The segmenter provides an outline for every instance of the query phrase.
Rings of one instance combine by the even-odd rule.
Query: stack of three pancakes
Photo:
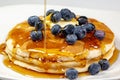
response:
[[[105,33],[105,37],[104,39],[100,41],[93,37],[86,36],[86,38],[82,40],[77,40],[75,44],[73,45],[68,45],[63,38],[56,37],[50,32],[50,28],[55,24],[53,23],[52,23],[48,20],[47,19],[46,24],[48,28],[46,31],[46,36],[47,34],[46,41],[46,50],[47,52],[45,54],[44,45],[44,39],[40,41],[35,41],[37,42],[32,41],[30,37],[30,33],[33,29],[33,27],[29,27],[31,26],[25,21],[21,23],[16,25],[9,33],[5,43],[6,45],[5,51],[7,54],[11,62],[12,62],[17,65],[34,71],[48,73],[65,73],[65,71],[69,68],[74,68],[79,72],[84,72],[88,71],[88,68],[90,64],[97,62],[102,59],[104,58],[108,60],[113,56],[114,48],[115,50],[114,41],[114,33],[104,24],[94,19],[90,18],[88,20],[89,22],[94,24],[97,30],[103,30]],[[69,24],[74,24],[74,25],[78,22],[76,21],[71,21],[65,22],[61,21],[57,24],[59,24],[62,26]],[[91,35],[91,32],[90,34],[87,35]]]

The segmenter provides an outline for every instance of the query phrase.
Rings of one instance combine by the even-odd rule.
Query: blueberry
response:
[[[101,30],[96,30],[94,34],[94,36],[100,40],[103,40],[105,36],[105,32]]]
[[[35,29],[38,30],[42,30],[44,25],[43,22],[44,21],[39,20],[41,21],[35,22]]]
[[[65,30],[62,29],[59,34],[59,37],[64,38],[65,38],[67,34],[66,34]]]
[[[78,40],[79,40],[83,39],[86,35],[87,31],[86,33],[86,29],[81,26],[76,26],[76,27],[74,31],[74,32],[77,36]]]
[[[88,18],[85,16],[80,16],[78,19],[79,26],[80,25],[88,23]]]
[[[39,22],[40,20],[41,19],[37,16],[30,16],[28,19],[28,23],[30,26],[34,26],[35,24],[35,22]]]
[[[59,22],[61,19],[61,13],[58,11],[57,11],[53,12],[53,14],[51,16],[51,21],[54,22]]]
[[[65,71],[67,72],[65,74],[68,79],[73,80],[77,78],[78,76],[78,71],[76,69],[72,68],[69,69]]]
[[[82,16],[78,17],[81,18],[88,19],[86,16]]]
[[[67,24],[69,25],[66,25],[63,29],[66,34],[73,34],[75,29],[75,26],[71,24]]]
[[[72,12],[71,16],[72,14],[72,18],[76,18],[76,16],[74,12]]]
[[[91,64],[88,68],[88,72],[92,75],[96,75],[94,74],[100,73],[98,72],[102,69],[101,68],[100,64],[96,63]]]
[[[81,25],[86,28],[87,33],[91,32],[91,31],[95,30],[95,28],[94,24],[90,23],[86,23],[88,24]]]
[[[103,59],[98,62],[100,64],[101,68],[101,70],[107,70],[110,66],[110,64],[108,60],[107,59]]]
[[[74,34],[69,34],[66,36],[66,40],[67,44],[72,45],[77,41],[77,36]]]
[[[53,10],[55,9],[51,9],[46,12],[46,16],[47,16],[55,11]]]
[[[73,14],[69,9],[65,8],[66,9],[61,9],[61,11],[60,11],[63,19],[66,21],[68,21],[72,20],[73,16],[74,18]]]
[[[54,36],[55,35],[59,34],[61,30],[61,26],[57,24],[55,25],[51,28],[51,31]]]
[[[43,36],[42,32],[40,31],[31,31],[30,36],[33,41],[35,41],[42,40]]]

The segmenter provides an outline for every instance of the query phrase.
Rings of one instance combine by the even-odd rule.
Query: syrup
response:
[[[64,78],[65,77],[64,74],[55,74],[41,73],[37,72],[23,68],[14,64],[15,63],[10,62],[8,58],[7,57],[4,61],[4,64],[8,67],[15,71],[16,72],[17,72],[25,76],[30,76],[36,78]],[[120,52],[118,49],[115,49],[114,53],[110,60],[109,60],[111,65],[116,61]],[[84,73],[79,73],[79,77],[82,76],[86,76],[90,74],[87,72],[82,72]]]
[[[5,66],[6,66],[11,69],[14,70],[14,71],[19,73],[25,76],[29,76],[37,78],[41,78],[39,77],[44,78],[62,78],[64,76],[61,74],[55,74],[41,73],[37,72],[23,68],[14,64],[15,63],[10,62],[8,58],[7,57],[4,61]]]
[[[46,33],[46,7],[47,3],[46,5],[47,1],[48,0],[44,0],[44,18],[45,16],[44,21],[44,47],[45,53],[47,53],[46,44],[47,44],[46,41],[47,43],[46,38],[47,38]]]
[[[94,36],[94,31],[93,31],[89,33],[88,33],[86,37],[82,40],[85,44],[85,48],[89,49],[89,48],[93,47],[91,48],[99,48],[101,43],[101,41],[100,41],[96,38]]]
[[[1,45],[0,43],[0,53],[1,55],[3,51],[4,52],[6,46],[3,42]]]
[[[114,62],[118,59],[120,51],[120,50],[116,49],[115,48],[113,56],[111,57],[109,61],[111,65],[115,63]]]

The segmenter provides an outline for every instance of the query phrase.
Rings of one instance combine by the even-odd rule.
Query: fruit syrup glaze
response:
[[[5,66],[6,66],[19,73],[26,76],[29,76],[37,78],[63,78],[66,76],[63,74],[55,74],[41,73],[26,69],[16,65],[11,62],[10,61],[6,55],[4,51],[5,47],[5,44],[4,43],[0,45],[0,53],[4,55],[5,55],[5,59],[4,62]],[[45,15],[44,24],[44,49],[45,53],[47,53],[46,44],[47,42],[46,37],[47,39],[46,32],[46,6],[47,0],[44,0],[44,17]],[[112,64],[117,60],[117,59],[120,51],[117,49],[115,49],[114,54],[110,60],[109,59],[111,65]],[[79,73],[79,76],[85,76],[90,74],[87,72],[83,72],[85,73]]]

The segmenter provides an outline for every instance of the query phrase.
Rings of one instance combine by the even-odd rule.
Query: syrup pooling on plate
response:
[[[0,45],[0,54],[4,54],[4,52],[6,45],[7,44],[3,43],[1,44]]]
[[[19,73],[26,76],[29,76],[37,78],[64,78],[65,77],[64,74],[51,74],[41,73],[30,70],[23,68],[14,64],[15,63],[10,62],[8,58],[7,57],[4,61],[4,63],[6,66]],[[111,66],[117,59],[120,51],[116,49],[115,48],[114,54],[109,61],[110,61]],[[90,74],[87,72],[83,73],[79,73],[79,77],[80,77],[83,76],[81,77],[86,76]]]

